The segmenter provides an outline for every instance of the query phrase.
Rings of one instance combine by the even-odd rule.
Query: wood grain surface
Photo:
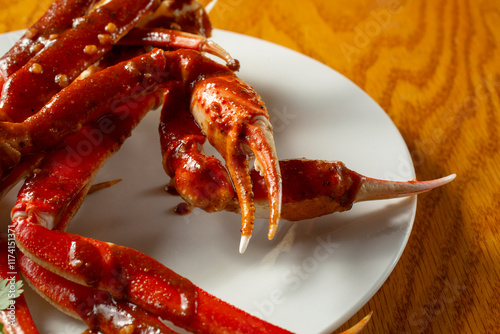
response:
[[[307,1],[289,0],[218,0],[210,15],[215,27],[258,37],[293,49],[318,60],[348,77],[375,99],[393,120],[401,132],[411,152],[419,179],[430,179],[454,173],[458,175],[453,183],[419,198],[416,220],[409,242],[396,268],[378,292],[342,329],[348,328],[369,312],[374,310],[374,315],[364,333],[500,333],[500,223],[499,121],[500,109],[500,2],[496,0],[349,0],[311,0]],[[40,16],[51,2],[46,0],[28,0],[10,1],[0,0],[0,32],[26,28]]]

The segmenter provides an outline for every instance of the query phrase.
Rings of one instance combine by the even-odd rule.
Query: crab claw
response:
[[[268,236],[269,240],[274,237],[281,214],[281,194],[282,190],[280,169],[272,134],[272,128],[267,110],[262,100],[252,87],[237,77],[231,69],[212,60],[193,50],[183,49],[165,53],[168,65],[166,71],[170,77],[183,84],[186,93],[190,98],[190,110],[196,122],[210,143],[221,155],[224,160],[235,189],[242,216],[240,253],[244,252],[249,242],[253,229],[255,214],[254,198],[250,173],[250,159],[255,157],[255,165],[263,175],[266,183],[270,210],[269,231]]]
[[[253,229],[255,214],[255,206],[253,202],[253,193],[249,167],[251,157],[255,157],[255,166],[264,177],[267,188],[270,211],[268,239],[272,239],[276,233],[281,210],[281,194],[282,190],[280,169],[273,138],[272,129],[266,108],[259,95],[247,84],[235,76],[232,71],[227,70],[199,80],[196,84],[192,94],[191,109],[195,119],[211,144],[217,149],[224,159],[235,188],[242,214],[240,253],[244,252],[249,242]]]

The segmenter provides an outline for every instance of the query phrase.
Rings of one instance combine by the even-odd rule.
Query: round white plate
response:
[[[216,296],[268,321],[297,333],[329,333],[346,321],[370,299],[390,274],[402,253],[410,233],[416,209],[416,198],[392,200],[357,204],[351,211],[295,223],[282,221],[276,238],[269,242],[266,237],[267,221],[257,220],[254,235],[245,254],[238,254],[240,217],[231,213],[209,214],[196,209],[189,216],[177,216],[171,211],[181,200],[163,191],[169,179],[162,170],[157,128],[158,112],[151,112],[135,131],[133,135],[99,173],[97,181],[121,178],[122,182],[112,187],[89,196],[69,228],[70,232],[135,248],[153,257]],[[266,101],[275,129],[275,139],[280,159],[306,157],[312,159],[340,160],[353,170],[373,177],[403,180],[414,179],[414,169],[406,146],[398,131],[382,109],[366,94],[349,80],[330,68],[296,52],[258,39],[223,31],[215,31],[213,39],[241,61],[240,76],[254,87]],[[37,325],[43,333],[79,333],[84,328],[82,324],[54,310],[27,288],[27,298]],[[0,217],[6,226],[15,195],[12,191],[0,205]],[[5,52],[20,33],[0,35],[0,46]]]

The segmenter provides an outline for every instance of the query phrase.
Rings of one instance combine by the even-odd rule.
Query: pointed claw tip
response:
[[[272,127],[268,119],[262,116],[258,116],[253,119],[251,124],[248,125],[247,130],[250,136],[253,140],[248,143],[255,156],[255,160],[254,164],[255,168],[265,180],[268,193],[270,212],[268,240],[273,239],[277,231],[278,225],[280,219],[282,204],[282,181],[279,161],[276,152],[272,131]]]
[[[415,182],[422,185],[421,190],[423,192],[431,190],[435,188],[437,188],[447,184],[454,180],[456,178],[456,174],[451,174],[449,175],[438,179],[427,181],[425,181]]]
[[[278,226],[278,221],[274,222],[275,223],[270,224],[268,234],[268,239],[271,240],[273,239],[277,232]]]
[[[251,236],[242,235],[241,238],[240,242],[239,249],[240,254],[243,254],[246,250],[248,246]]]
[[[456,178],[457,175],[454,173],[437,180],[442,180],[442,185],[446,184],[452,181]]]

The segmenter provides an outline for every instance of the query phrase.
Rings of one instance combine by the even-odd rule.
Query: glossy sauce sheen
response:
[[[283,180],[283,188],[282,217],[291,221],[307,219],[335,212],[345,211],[350,209],[361,186],[363,179],[361,175],[346,168],[343,163],[336,161],[332,162],[324,161],[299,159],[279,161]],[[267,199],[267,192],[265,182],[258,172],[252,170],[252,178],[254,185],[255,201],[263,201]]]
[[[87,190],[91,182],[101,166],[112,154],[118,150],[126,138],[130,136],[132,130],[152,107],[157,104],[157,97],[155,91],[141,99],[141,103],[129,108],[126,117],[118,112],[108,114],[97,122],[88,124],[79,132],[66,138],[65,145],[58,149],[46,153],[43,161],[34,171],[25,182],[19,193],[13,212],[21,211],[33,214],[43,213],[55,220],[53,228],[57,225],[60,218],[64,218],[62,224],[66,225],[83,200],[85,193],[80,193]],[[81,151],[78,146],[85,142],[87,151]]]
[[[154,0],[140,0],[142,1],[112,2],[94,10],[88,15],[74,21],[74,27],[66,31],[51,44],[50,48],[43,50],[28,61],[25,66],[10,76],[3,87],[0,108],[1,113],[9,120],[19,122],[34,114],[41,108],[62,88],[56,80],[56,76],[62,74],[66,76],[70,82],[74,79],[85,69],[111,50],[113,44],[124,34],[130,30],[145,13],[147,9],[151,9],[159,3]],[[110,43],[102,44],[97,35],[106,33],[106,27],[111,21],[119,28],[111,35]],[[34,63],[41,69],[37,72],[29,71]],[[94,52],[89,52],[89,46],[95,47]],[[120,15],[115,14],[120,11]]]
[[[122,331],[126,333],[176,333],[164,325],[157,317],[126,301],[115,300],[107,291],[80,285],[65,279],[47,270],[33,262],[21,253],[19,257],[20,266],[22,267],[26,277],[35,289],[49,297],[52,302],[69,314],[81,318],[89,328],[88,332],[118,332]]]
[[[59,0],[54,2],[48,10],[33,26],[29,28],[27,32],[15,45],[15,46],[0,59],[0,74],[3,79],[7,78],[18,70],[23,66],[36,54],[37,44],[43,48],[48,42],[51,36],[57,35],[72,27],[74,17],[79,17],[85,15],[94,1],[92,0]]]
[[[127,62],[115,65],[95,74],[85,80],[78,81],[57,95],[39,112],[22,123],[30,133],[32,145],[26,145],[19,149],[30,151],[50,147],[58,143],[68,135],[80,129],[82,125],[90,121],[94,121],[103,115],[119,107],[123,103],[135,98],[140,102],[139,96],[144,95],[159,84],[154,74],[163,69],[165,62],[162,51],[154,50],[150,53]]]
[[[107,290],[117,300],[127,300],[143,309],[186,329],[196,332],[217,332],[223,329],[231,333],[291,333],[250,315],[224,302],[195,286],[188,280],[180,276],[153,259],[137,251],[121,246],[106,243],[59,231],[52,231],[40,226],[21,220],[13,221],[13,227],[17,235],[17,240],[21,250],[26,254],[29,248],[31,254],[57,272],[64,272],[75,280],[89,286]]]

